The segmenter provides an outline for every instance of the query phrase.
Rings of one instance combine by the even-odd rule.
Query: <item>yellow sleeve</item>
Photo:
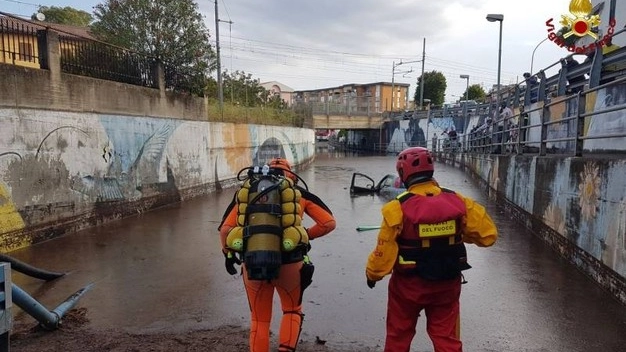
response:
[[[369,255],[366,267],[366,275],[369,280],[378,281],[391,272],[396,261],[398,253],[398,247],[396,239],[402,228],[402,213],[399,201],[395,200],[386,204],[382,210],[383,220],[381,224],[381,228],[378,234],[377,243],[375,248]]]
[[[470,198],[460,195],[458,192],[457,194],[465,203],[467,211],[466,221],[463,236],[463,241],[466,243],[474,244],[480,247],[488,247],[493,245],[497,241],[498,234],[496,226],[484,207]]]

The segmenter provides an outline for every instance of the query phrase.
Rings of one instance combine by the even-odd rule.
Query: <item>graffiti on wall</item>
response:
[[[551,123],[547,127],[547,140],[556,140],[576,137],[577,132],[576,125],[576,119],[569,119],[577,117],[578,111],[578,101],[575,99],[566,100],[563,98],[555,98],[551,103],[552,105],[547,109],[545,119]],[[545,145],[549,153],[573,154],[575,151],[575,140],[568,141],[557,141],[549,142]]]
[[[616,175],[622,172],[626,165],[582,160],[573,163],[568,159],[561,162],[541,162],[538,172],[542,177],[541,188],[535,191],[535,196],[538,213],[542,214],[543,222],[560,235],[575,243],[579,247],[623,276],[626,276],[626,241],[625,237],[626,221],[626,200],[625,195],[626,181],[621,181]],[[549,188],[549,192],[541,191]]]
[[[44,224],[52,224],[102,210],[106,212],[102,205],[139,201],[137,211],[148,210],[152,196],[180,197],[179,190],[199,187],[233,177],[241,168],[250,166],[253,161],[280,156],[297,163],[313,156],[306,146],[305,134],[298,135],[296,129],[287,133],[280,127],[239,125],[170,119],[19,109],[0,109],[0,247],[16,249],[29,244],[28,234],[2,239],[2,235]],[[295,141],[285,138],[293,134]]]
[[[586,118],[584,135],[588,137],[595,137],[613,135],[626,135],[626,116],[622,107],[626,104],[626,82],[601,89],[594,94],[590,94],[587,98],[586,102],[587,106],[593,107],[593,112],[599,112]],[[619,137],[609,138],[589,139],[584,141],[584,149],[592,151],[613,151],[624,150],[626,145],[626,137],[623,136]],[[621,106],[622,108],[615,111],[607,111]]]

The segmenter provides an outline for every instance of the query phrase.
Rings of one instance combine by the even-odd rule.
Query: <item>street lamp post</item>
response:
[[[468,110],[469,90],[469,78],[470,76],[466,74],[459,75],[461,79],[466,79],[466,88],[465,99],[465,103],[463,107],[464,119],[464,126],[463,133],[466,134],[467,132],[467,128],[469,120],[468,117]]]
[[[499,119],[498,111],[500,104],[500,94],[501,64],[502,40],[502,27],[504,16],[503,14],[487,14],[486,19],[490,22],[499,22],[499,36],[498,57],[497,80],[496,103],[496,116],[493,117],[492,126],[498,123],[494,120]],[[493,140],[493,134],[494,128],[492,127],[492,142]]]
[[[533,72],[533,68],[534,58],[535,52],[540,45],[548,39],[548,37],[545,38],[537,44],[532,53],[531,59],[530,72],[529,72],[532,76]]]

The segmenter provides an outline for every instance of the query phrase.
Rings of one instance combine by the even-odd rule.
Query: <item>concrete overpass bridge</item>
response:
[[[319,114],[313,113],[313,129],[345,129],[350,130],[379,129],[383,126],[385,119],[384,114],[377,114],[368,116],[364,115],[351,116],[346,114]]]

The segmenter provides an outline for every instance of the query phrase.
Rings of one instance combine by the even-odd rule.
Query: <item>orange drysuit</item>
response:
[[[440,253],[456,253],[456,258],[463,258],[464,243],[474,244],[480,247],[487,247],[493,245],[497,238],[497,229],[484,207],[469,198],[450,191],[443,191],[434,180],[411,185],[408,192],[419,196],[401,195],[384,205],[382,209],[383,220],[375,249],[369,256],[366,268],[367,280],[373,283],[391,273],[388,289],[387,330],[384,352],[408,352],[415,333],[415,329],[420,312],[425,311],[427,322],[427,332],[433,343],[435,352],[462,352],[459,330],[459,301],[461,289],[461,274],[454,269],[451,274],[436,262]],[[443,237],[444,243],[435,249],[435,239],[428,239],[429,234],[447,230],[451,228],[451,236]],[[410,202],[402,203],[406,198],[413,198]],[[437,219],[431,222],[424,221],[424,219]],[[443,192],[447,192],[443,197],[437,197]],[[462,270],[470,267],[466,265]],[[439,276],[435,278],[428,275]]]
[[[251,322],[249,342],[251,352],[268,352],[270,343],[270,325],[272,314],[272,308],[274,289],[278,292],[280,299],[283,314],[280,326],[279,341],[279,351],[295,351],[298,341],[303,319],[302,302],[301,270],[304,262],[300,260],[295,262],[281,264],[278,278],[270,281],[248,280],[247,270],[242,270],[244,283],[248,299],[251,315]],[[335,229],[336,223],[334,216],[330,210],[321,199],[303,188],[296,186],[301,192],[300,204],[301,218],[305,213],[316,223],[306,230],[310,241],[323,236]],[[237,211],[236,202],[234,198],[227,210],[227,214],[219,228],[221,243],[223,251],[227,252],[226,239],[229,231],[237,225]]]

